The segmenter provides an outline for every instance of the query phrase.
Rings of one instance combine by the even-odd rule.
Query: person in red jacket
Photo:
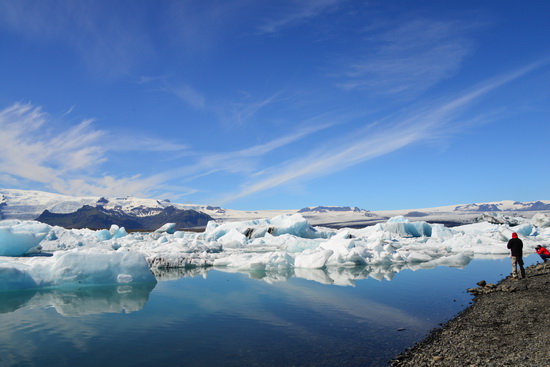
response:
[[[535,249],[537,253],[543,260],[545,263],[550,257],[550,251],[544,247],[543,247],[540,245],[538,245]]]

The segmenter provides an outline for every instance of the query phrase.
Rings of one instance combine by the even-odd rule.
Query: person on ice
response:
[[[518,237],[517,233],[512,233],[512,238],[508,241],[507,248],[511,250],[512,273],[513,278],[518,278],[517,269],[518,264],[521,272],[521,277],[525,279],[525,274],[524,263],[522,258],[523,252],[523,242]]]
[[[535,249],[537,253],[543,260],[545,263],[550,257],[550,251],[544,247],[543,247],[540,245],[538,245]]]

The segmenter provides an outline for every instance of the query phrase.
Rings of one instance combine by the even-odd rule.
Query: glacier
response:
[[[392,217],[384,223],[358,229],[348,228],[336,229],[312,225],[299,214],[281,215],[268,219],[221,223],[210,221],[204,232],[175,231],[170,222],[153,232],[127,232],[124,228],[113,225],[109,230],[67,229],[28,220],[0,220],[0,291],[51,288],[79,288],[96,285],[129,285],[156,282],[155,269],[198,269],[215,268],[224,271],[248,272],[252,276],[272,281],[292,275],[325,283],[351,285],[353,280],[368,276],[379,279],[389,279],[402,269],[419,269],[441,266],[463,267],[475,256],[505,256],[509,253],[505,245],[513,232],[517,232],[524,242],[525,255],[532,253],[537,244],[547,245],[550,241],[550,216],[541,212],[530,219],[514,218],[514,224],[482,222],[453,227],[419,221],[411,222],[403,216]]]

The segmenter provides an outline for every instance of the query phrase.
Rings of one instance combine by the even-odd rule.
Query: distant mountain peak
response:
[[[317,206],[315,207],[308,207],[298,210],[297,213],[305,213],[312,212],[316,213],[339,212],[368,212],[368,210],[357,208],[359,207],[339,206]]]

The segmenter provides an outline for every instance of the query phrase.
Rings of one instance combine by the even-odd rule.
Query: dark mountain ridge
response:
[[[150,231],[155,230],[167,223],[175,223],[176,230],[199,228],[205,227],[208,222],[214,218],[204,213],[193,210],[184,210],[178,209],[173,206],[166,207],[156,214],[147,216],[140,216],[130,215],[118,210],[111,210],[98,206],[94,207],[89,205],[85,205],[74,212],[61,214],[55,213],[45,210],[36,220],[47,224],[76,229],[87,228],[96,230],[99,229],[108,229],[111,225],[115,224],[128,230],[139,230]]]

